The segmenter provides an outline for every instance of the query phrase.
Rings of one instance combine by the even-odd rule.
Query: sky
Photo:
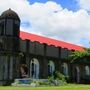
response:
[[[90,47],[90,0],[0,0],[0,14],[4,11],[10,8],[16,12],[17,12],[20,17],[21,21],[21,23],[20,30],[23,31],[36,34],[47,37],[63,41],[78,45],[86,47]]]
[[[63,8],[67,8],[67,9],[75,11],[79,9],[79,7],[76,0],[27,0],[31,3],[29,4],[34,4],[36,2],[42,3],[46,3],[47,1],[51,1],[56,2],[56,3],[61,5]]]

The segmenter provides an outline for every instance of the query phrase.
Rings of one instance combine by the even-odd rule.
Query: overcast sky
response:
[[[21,25],[20,30],[23,31],[32,33],[48,37],[64,41],[79,45],[86,46],[86,47],[90,47],[90,0],[0,0],[0,14],[5,10],[9,9],[10,8],[16,12],[17,12],[20,17],[21,21]]]

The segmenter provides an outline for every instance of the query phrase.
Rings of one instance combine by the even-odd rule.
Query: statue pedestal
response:
[[[32,80],[29,78],[24,78],[22,79],[15,79],[14,83],[12,83],[12,86],[30,86],[30,84]]]

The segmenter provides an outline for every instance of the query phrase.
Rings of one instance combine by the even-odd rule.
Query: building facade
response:
[[[1,14],[0,19],[0,65],[0,85],[6,85],[11,83],[14,79],[19,78],[25,78],[44,79],[48,77],[48,75],[53,74],[53,72],[58,71],[69,77],[71,81],[79,83],[84,81],[81,81],[86,79],[83,79],[87,76],[90,76],[90,65],[87,63],[69,63],[71,62],[65,59],[74,51],[77,50],[82,50],[82,47],[74,45],[60,41],[55,40],[39,36],[27,33],[20,31],[20,19],[17,13],[10,9]]]

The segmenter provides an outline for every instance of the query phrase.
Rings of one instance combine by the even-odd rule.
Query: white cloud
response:
[[[21,30],[23,30],[29,32],[35,33],[37,34],[46,36],[54,38],[61,40],[62,40],[76,44],[83,45],[81,41],[82,41],[82,38],[86,38],[86,39],[90,38],[90,16],[87,12],[87,11],[83,9],[79,10],[76,12],[70,11],[66,9],[64,9],[58,4],[52,1],[49,1],[43,4],[44,3],[35,3],[31,5],[29,3],[27,0],[3,0],[0,4],[0,13],[5,10],[9,8],[11,8],[16,11],[19,15],[21,19],[22,23],[26,22],[30,23],[30,26],[27,27],[27,25],[25,26],[26,25],[21,25]]]
[[[88,11],[90,11],[90,0],[77,0],[77,2],[79,2],[80,7]]]

